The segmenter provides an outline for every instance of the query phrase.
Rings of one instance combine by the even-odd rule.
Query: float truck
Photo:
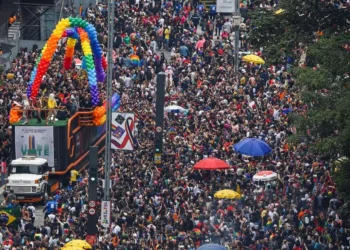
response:
[[[20,122],[12,124],[12,160],[8,170],[9,174],[8,180],[6,187],[6,192],[14,191],[16,198],[19,202],[38,202],[45,203],[45,199],[53,194],[63,186],[67,185],[69,180],[71,170],[74,169],[80,172],[88,167],[89,151],[90,146],[98,146],[100,155],[104,152],[105,146],[105,124],[101,126],[94,126],[93,121],[92,111],[86,111],[82,112],[78,112],[68,119],[56,120],[55,124],[51,123],[47,125],[43,122],[38,124],[36,119],[30,119],[28,123],[24,125]]]

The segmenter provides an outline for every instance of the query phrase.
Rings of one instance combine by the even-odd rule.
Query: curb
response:
[[[5,185],[4,185],[0,187],[0,195],[4,193],[5,189]]]

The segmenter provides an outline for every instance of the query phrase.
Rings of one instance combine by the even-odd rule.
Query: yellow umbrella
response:
[[[261,57],[254,55],[247,55],[243,57],[242,60],[244,61],[251,62],[257,64],[265,64],[265,62]]]
[[[75,247],[68,250],[74,250],[74,248],[81,249],[92,249],[91,245],[84,240],[79,240],[80,239],[76,240],[73,240],[64,245],[64,247]]]
[[[238,193],[232,190],[224,189],[219,191],[214,194],[214,197],[220,199],[237,199],[241,198],[241,195]]]
[[[69,246],[65,246],[59,249],[64,250],[83,250],[85,249],[81,247]]]
[[[284,9],[280,9],[274,12],[275,15],[279,15],[285,12],[285,10]]]

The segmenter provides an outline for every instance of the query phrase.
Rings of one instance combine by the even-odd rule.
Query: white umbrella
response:
[[[260,181],[265,182],[277,179],[277,174],[275,172],[271,171],[263,171],[259,172],[253,176],[253,181]]]
[[[171,105],[167,107],[163,110],[168,113],[174,112],[173,113],[183,112],[187,109],[185,109],[177,105]]]

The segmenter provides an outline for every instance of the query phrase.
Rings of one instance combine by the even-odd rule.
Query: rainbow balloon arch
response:
[[[80,40],[84,56],[83,59],[82,66],[87,72],[90,91],[92,98],[92,103],[95,107],[99,105],[100,101],[98,87],[98,82],[104,82],[106,77],[107,63],[97,38],[97,32],[94,26],[81,18],[73,18],[71,17],[60,20],[55,29],[48,40],[36,62],[35,66],[31,74],[30,82],[29,82],[26,93],[29,98],[35,98],[38,94],[42,79],[49,67],[56,50],[59,40],[64,37],[68,37],[63,65],[66,70],[70,69],[71,67],[74,55],[74,49],[78,40]],[[103,113],[101,109],[99,113]],[[100,119],[101,121],[106,119]]]

